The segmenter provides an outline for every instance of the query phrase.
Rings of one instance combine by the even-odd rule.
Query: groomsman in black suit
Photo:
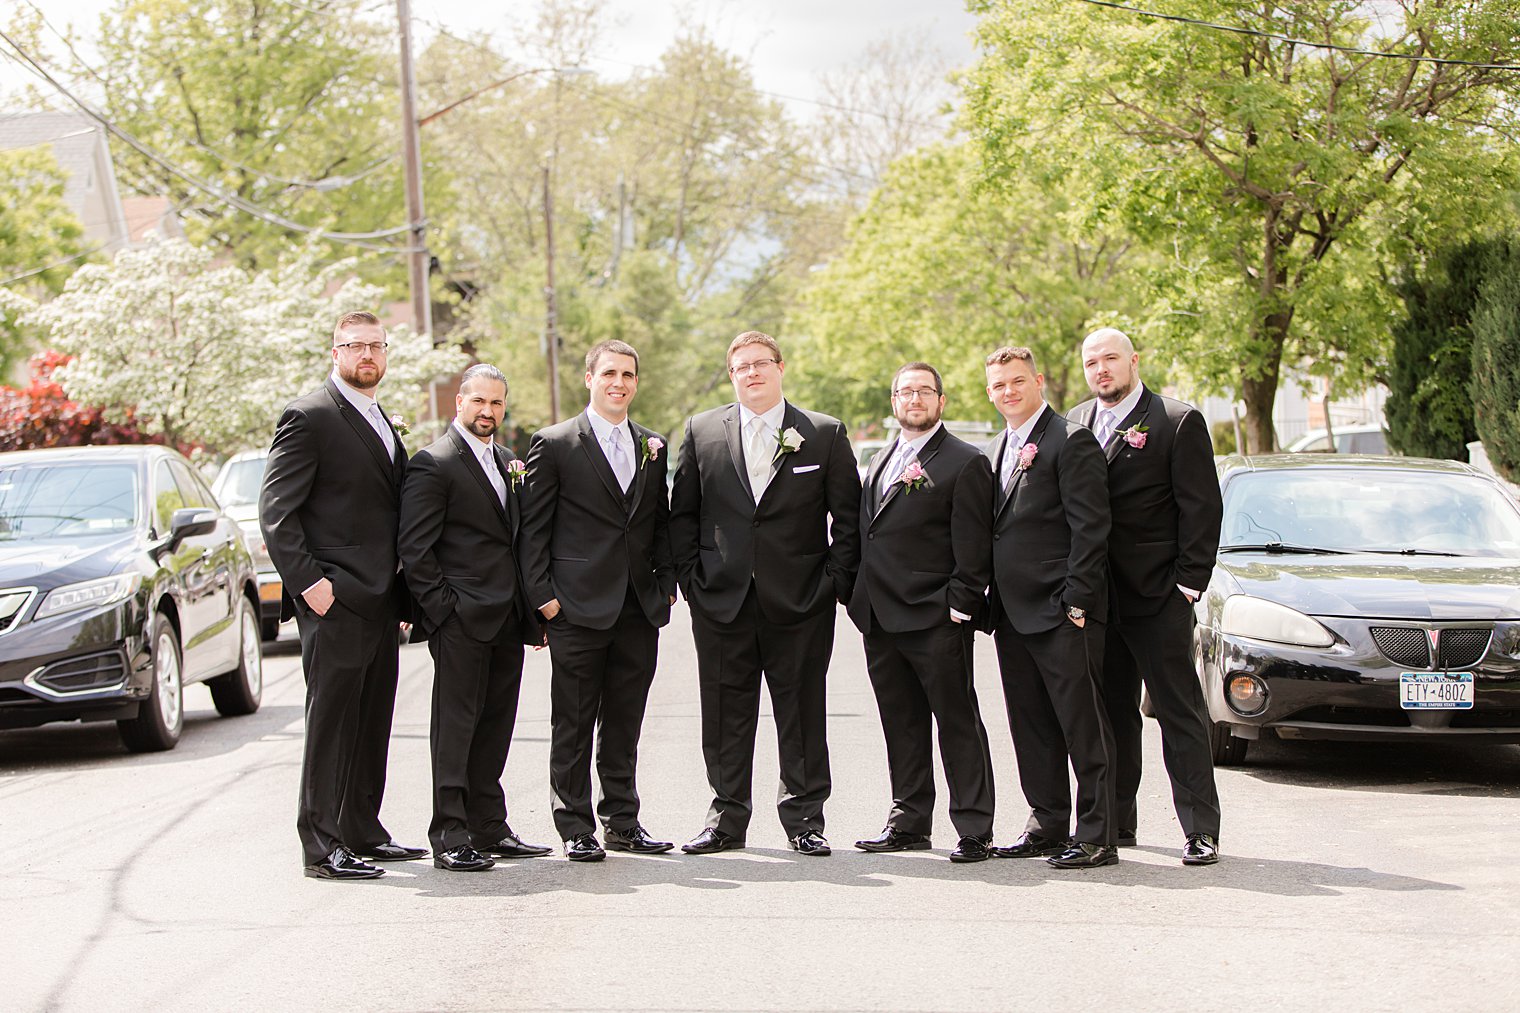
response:
[[[1112,578],[1111,616],[1105,652],[1103,690],[1116,748],[1116,832],[1119,845],[1134,844],[1137,825],[1137,795],[1141,777],[1141,686],[1146,686],[1161,730],[1163,757],[1171,782],[1175,808],[1186,839],[1182,861],[1193,866],[1217,863],[1220,806],[1214,779],[1205,705],[1192,656],[1193,605],[1210,580],[1219,541],[1222,506],[1209,433],[1202,415],[1192,406],[1151,392],[1138,379],[1138,357],[1127,335],[1105,327],[1087,336],[1081,349],[1085,376],[1096,398],[1073,408],[1069,417],[1091,428],[1106,453],[1112,518],[1109,555]]]
[[[597,809],[609,849],[645,853],[667,852],[674,844],[652,840],[640,823],[635,771],[639,734],[656,665],[658,629],[668,623],[676,585],[668,530],[667,457],[659,435],[629,420],[628,409],[638,387],[638,354],[631,345],[611,339],[594,346],[587,355],[585,381],[591,397],[586,412],[536,433],[529,445],[521,556],[528,598],[547,622],[552,661],[550,778],[554,819],[570,861],[598,861],[606,856],[594,833],[590,770],[594,737],[601,794]]]
[[[883,834],[855,845],[869,852],[929,849],[935,797],[931,718],[937,724],[940,749],[950,796],[950,818],[960,837],[950,861],[973,862],[988,859],[994,812],[994,790],[989,748],[973,683],[973,623],[991,576],[993,477],[987,455],[946,431],[940,421],[945,402],[940,374],[928,363],[912,362],[901,367],[892,381],[892,410],[901,427],[898,438],[875,458],[861,494],[861,564],[847,612],[863,634],[867,664],[886,739],[893,803]]]
[[[792,848],[803,855],[829,855],[822,809],[831,787],[826,736],[826,676],[833,645],[836,603],[849,598],[859,560],[859,478],[845,429],[837,419],[797,408],[782,398],[784,360],[773,337],[749,330],[732,340],[726,359],[737,402],[696,415],[687,424],[672,494],[671,533],[680,584],[691,607],[701,698],[703,755],[714,796],[705,829],[681,850],[698,855],[743,847],[751,814],[753,756],[762,676],[769,688],[776,722],[781,775],[777,811]]]
[[[1108,590],[1105,563],[1110,519],[1104,457],[1090,431],[1058,415],[1043,399],[1044,380],[1029,349],[1004,347],[986,358],[987,394],[1007,425],[997,444],[992,584],[989,592],[988,627],[994,634],[1022,790],[1032,810],[1023,834],[1013,846],[992,849],[998,857],[1045,857],[1061,868],[1093,868],[1117,862],[1111,819],[1113,792],[1110,763],[1113,745],[1099,691]],[[1078,783],[1076,832],[1070,841],[1072,807],[1067,759]]]
[[[519,536],[521,465],[511,451],[495,445],[492,439],[506,412],[507,380],[496,367],[479,363],[464,372],[456,402],[456,417],[442,437],[410,460],[402,495],[398,544],[435,665],[430,740],[433,776],[433,816],[429,831],[435,866],[451,871],[480,871],[492,867],[494,857],[521,858],[548,854],[552,848],[524,843],[510,829],[501,778],[512,738],[518,704],[525,643],[539,645],[543,635],[528,606],[514,547]]]
[[[280,417],[267,461],[260,501],[260,525],[270,556],[283,581],[282,618],[297,618],[307,688],[304,749],[297,822],[307,877],[339,880],[376,878],[384,873],[369,862],[421,859],[428,851],[396,844],[379,820],[398,674],[399,622],[410,617],[409,598],[398,568],[396,545],[399,496],[408,457],[400,438],[375,397],[386,367],[387,333],[373,314],[353,311],[338,318],[332,341],[333,372],[323,386],[291,402]]]

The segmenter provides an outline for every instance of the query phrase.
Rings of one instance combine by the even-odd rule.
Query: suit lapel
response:
[[[765,490],[761,494],[761,503],[769,494],[787,465],[788,459],[793,455],[776,452],[773,456],[771,463],[771,475]],[[780,433],[785,433],[788,428],[795,428],[800,419],[800,413],[790,403],[786,403],[781,422]]]
[[[1114,434],[1105,450],[1108,463],[1112,464],[1117,458],[1125,443],[1120,434],[1131,427],[1142,423],[1148,414],[1151,400],[1151,392],[1142,386],[1142,393],[1133,410],[1117,424]],[[1094,415],[1095,420],[1097,409],[1095,404]]]
[[[620,505],[626,505],[626,499],[584,411],[577,419],[577,430],[583,450],[586,454],[593,470],[598,476],[608,491]]]
[[[505,510],[509,530],[515,542],[520,524],[520,506],[514,488],[511,475],[507,468],[506,452],[500,446],[493,446],[493,455],[497,468],[503,479],[507,492]]]
[[[505,510],[482,467],[480,460],[465,438],[450,424],[448,431],[461,464],[475,481],[503,521],[506,522]],[[496,451],[493,446],[493,458]]]
[[[633,423],[630,418],[628,425],[633,444],[631,451],[634,457],[635,471],[626,500],[626,508],[631,516],[641,499],[647,484],[648,466],[653,461],[646,461],[643,450],[651,434]]]
[[[871,513],[873,520],[884,498],[880,493],[880,478],[887,464],[895,454],[900,441],[900,437],[878,452],[873,459],[868,471],[865,489],[872,507]]]
[[[1024,445],[1028,446],[1032,445],[1038,448],[1038,444],[1055,413],[1048,405],[1043,407],[1041,417]],[[1017,469],[1009,486],[1003,507],[1013,501],[1018,488],[1028,469]],[[1007,441],[1005,436],[1005,453]]]
[[[745,460],[740,420],[741,416],[739,405],[735,402],[725,413],[722,420],[726,440],[731,458],[740,481],[752,503],[754,498]]]
[[[378,435],[370,424],[336,386],[330,377],[325,385],[340,413],[380,467],[394,485],[398,464],[394,458],[387,460],[386,450]],[[400,442],[397,436],[396,443],[399,449]]]
[[[921,448],[915,458],[921,466],[927,469],[928,463],[933,457],[944,439],[947,432],[942,426]],[[887,506],[902,493],[903,487],[902,481],[895,481],[883,497],[874,517],[873,522],[881,516]],[[894,455],[898,447],[894,443]]]

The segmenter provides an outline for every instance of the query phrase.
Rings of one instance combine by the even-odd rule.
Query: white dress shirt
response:
[[[1037,423],[1049,405],[1042,399],[1036,411],[1017,428],[1008,427],[1005,436],[1005,445],[1002,456],[1000,480],[1004,489],[1008,488],[1016,471],[1019,450],[1027,443]]]
[[[753,494],[757,504],[768,484],[771,465],[774,461],[777,448],[776,435],[780,431],[785,412],[785,400],[778,400],[776,405],[764,412],[757,414],[744,405],[740,405],[741,444],[744,449],[747,470],[749,474]],[[763,428],[765,439],[757,439],[752,436],[757,419]],[[761,446],[765,448],[763,452],[755,456]]]
[[[596,436],[598,443],[616,475],[617,469],[612,453],[612,443],[614,430],[620,432],[624,452],[629,455],[628,460],[630,467],[626,483],[625,476],[618,475],[619,481],[624,483],[622,491],[626,492],[629,484],[638,467],[637,453],[627,419],[615,424],[600,416],[593,408],[588,405],[586,414]]]
[[[456,418],[450,425],[463,437],[480,464],[501,505],[505,506],[507,491],[506,484],[497,465],[493,442],[489,439],[483,439],[464,428]]]
[[[375,432],[389,456],[393,459],[395,455],[394,435],[378,404],[378,400],[357,390],[342,380],[335,369],[331,377],[339,391],[345,398],[360,414]]]

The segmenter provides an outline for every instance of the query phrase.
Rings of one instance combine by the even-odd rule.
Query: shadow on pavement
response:
[[[1180,849],[1144,848],[1123,850],[1120,864],[1086,872],[1057,870],[1041,860],[993,860],[970,865],[951,864],[941,852],[874,856],[852,850],[824,858],[804,858],[789,851],[753,849],[716,856],[630,856],[613,853],[603,863],[573,864],[554,858],[498,862],[496,867],[483,873],[452,873],[434,869],[428,861],[388,866],[388,875],[372,885],[413,891],[424,897],[525,896],[561,891],[599,895],[631,894],[648,887],[676,886],[699,890],[732,890],[750,884],[806,882],[873,889],[891,888],[897,880],[966,881],[1006,887],[1037,887],[1053,881],[1177,890],[1222,888],[1276,896],[1334,896],[1350,890],[1401,892],[1460,890],[1458,886],[1437,881],[1323,864],[1226,855],[1216,867],[1190,868],[1180,865]],[[1167,860],[1164,865],[1134,859],[1137,853]]]
[[[1472,797],[1520,798],[1520,745],[1477,745],[1431,742],[1397,743],[1370,743],[1319,741],[1284,741],[1266,738],[1251,744],[1244,765],[1220,769],[1236,772],[1270,783],[1315,788]]]

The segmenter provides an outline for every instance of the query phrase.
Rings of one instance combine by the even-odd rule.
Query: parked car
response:
[[[278,636],[281,609],[282,581],[268,553],[258,519],[258,500],[268,455],[268,450],[256,450],[237,454],[228,460],[219,471],[212,485],[212,492],[226,513],[239,524],[254,561],[258,584],[260,629],[263,639],[272,641]]]
[[[1284,449],[1290,453],[1330,453],[1384,455],[1389,454],[1386,431],[1380,425],[1347,425],[1333,427],[1334,447],[1331,443],[1331,434],[1322,428],[1308,431]]]
[[[1241,763],[1251,741],[1268,731],[1283,739],[1520,742],[1520,508],[1498,480],[1465,463],[1377,456],[1282,455],[1228,459],[1220,465],[1224,512],[1221,546],[1209,588],[1196,607],[1195,655],[1210,716],[1216,763]]]
[[[116,721],[124,743],[134,752],[173,749],[182,734],[184,685],[206,681],[219,714],[246,716],[260,707],[262,686],[257,587],[252,560],[236,523],[219,508],[209,489],[181,455],[161,446],[112,446],[0,453],[0,728],[29,727],[57,721]]]

